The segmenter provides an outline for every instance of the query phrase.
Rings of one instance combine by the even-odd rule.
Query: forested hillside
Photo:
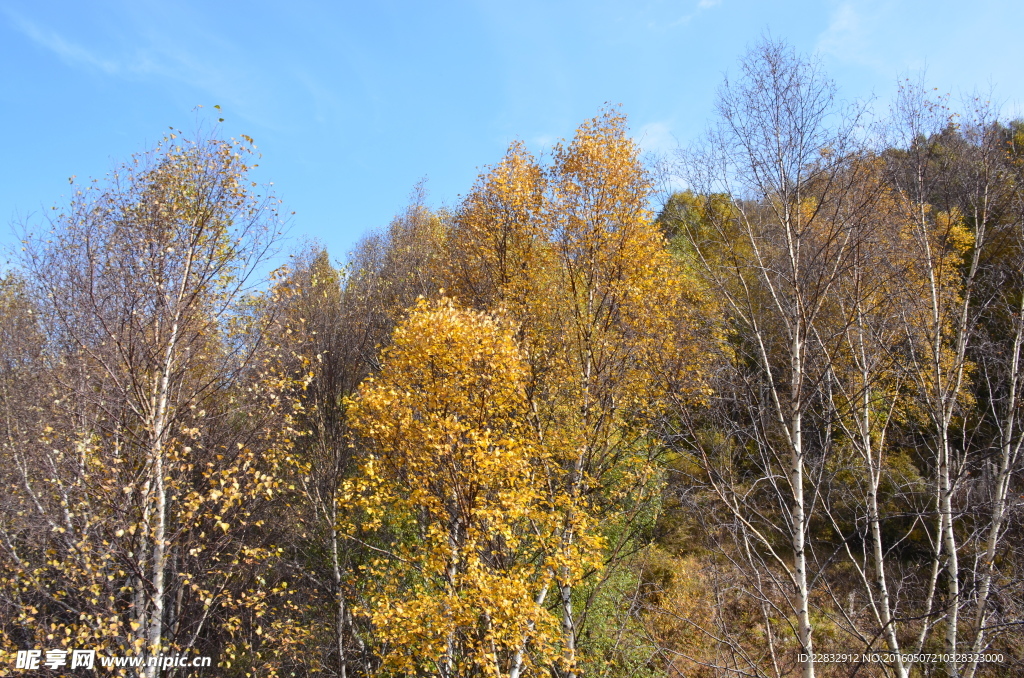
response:
[[[26,229],[16,265],[0,279],[0,662],[13,667],[18,650],[84,648],[111,655],[189,654],[214,657],[212,668],[38,669],[37,675],[256,676],[596,676],[1003,676],[1024,673],[1024,405],[1024,123],[1004,120],[983,100],[954,108],[938,94],[907,83],[882,122],[839,100],[827,75],[783,46],[765,40],[720,89],[717,115],[704,141],[680,154],[674,193],[658,193],[660,175],[643,161],[620,109],[609,106],[540,159],[518,141],[449,209],[428,209],[422,186],[388,228],[367,236],[344,263],[314,243],[266,276],[283,241],[280,201],[250,179],[253,141],[173,135],[102,180],[83,185],[47,225]]]

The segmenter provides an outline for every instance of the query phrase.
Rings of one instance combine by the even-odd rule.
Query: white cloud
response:
[[[832,14],[827,29],[819,36],[817,46],[820,51],[838,55],[848,53],[853,50],[859,51],[863,44],[863,34],[861,18],[851,3],[842,3]]]
[[[829,55],[843,62],[858,64],[888,71],[893,66],[881,55],[886,49],[877,43],[881,36],[877,35],[880,23],[884,24],[883,16],[888,18],[889,8],[885,3],[873,2],[863,2],[857,3],[848,1],[840,4],[831,15],[828,27],[818,37],[816,48],[818,52]]]
[[[52,52],[71,65],[83,65],[112,75],[124,72],[126,68],[121,64],[113,60],[102,57],[81,46],[67,40],[55,32],[43,29],[21,16],[8,12],[8,15],[18,30],[38,45]]]
[[[703,12],[721,4],[722,0],[699,0],[695,8],[690,12],[669,23],[664,25],[653,23],[649,24],[649,28],[672,28],[683,25],[688,25],[694,19]]]
[[[251,110],[253,97],[258,95],[260,78],[240,59],[237,46],[222,37],[203,32],[202,28],[169,36],[149,26],[148,17],[125,17],[126,24],[119,33],[131,37],[126,41],[102,41],[103,52],[92,46],[86,46],[67,38],[59,32],[8,9],[0,9],[8,17],[15,28],[34,43],[56,55],[69,66],[129,80],[147,78],[171,81],[199,90],[215,98],[215,102],[226,106],[232,111]]]

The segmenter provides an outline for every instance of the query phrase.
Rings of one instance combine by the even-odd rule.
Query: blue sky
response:
[[[414,184],[425,176],[432,204],[454,204],[471,186],[480,168],[499,160],[510,140],[521,137],[536,154],[568,135],[605,102],[620,103],[644,149],[662,154],[699,136],[713,113],[715,92],[725,72],[736,72],[739,57],[766,32],[820,58],[845,99],[875,98],[883,111],[899,77],[926,71],[927,83],[955,95],[994,91],[1007,116],[1022,110],[1024,49],[1024,2],[877,0],[777,2],[763,0],[587,1],[337,2],[168,2],[97,0],[91,2],[0,0],[0,244],[13,242],[7,224],[40,221],[49,206],[66,201],[69,177],[100,177],[133,153],[149,149],[170,127],[190,132],[198,120],[224,116],[223,135],[252,135],[263,154],[257,179],[272,182],[292,217],[291,237],[320,239],[338,260],[369,230],[383,226],[402,209]]]

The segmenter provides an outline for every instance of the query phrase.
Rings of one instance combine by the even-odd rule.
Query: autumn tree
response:
[[[445,299],[435,303],[421,300],[394,332],[379,373],[363,382],[348,411],[350,425],[367,446],[359,477],[350,482],[347,501],[359,507],[360,523],[350,525],[351,534],[384,533],[385,539],[365,573],[375,581],[368,609],[382,653],[383,669],[411,674],[425,671],[442,675],[524,675],[549,664],[557,643],[557,619],[545,608],[543,591],[552,585],[552,563],[560,555],[552,545],[552,515],[538,479],[550,462],[528,426],[525,381],[527,370],[509,328],[500,319],[484,313],[460,310]]]
[[[727,427],[718,435],[693,429],[684,436],[739,538],[735,562],[749,561],[746,576],[755,605],[765,611],[765,625],[782,616],[798,644],[804,677],[813,676],[815,556],[810,538],[813,514],[828,468],[827,460],[833,446],[826,422],[816,417],[828,408],[823,387],[844,328],[835,318],[835,294],[851,263],[860,227],[872,206],[870,193],[859,192],[861,167],[849,161],[857,156],[855,118],[844,120],[834,103],[835,88],[816,64],[795,56],[787,46],[764,40],[743,59],[739,80],[727,80],[719,92],[719,121],[703,147],[690,155],[688,180],[705,202],[699,219],[680,224],[683,254],[724,301],[736,354],[731,385],[721,384],[720,403],[731,410],[719,424]],[[767,640],[773,666],[780,661],[769,630]]]
[[[618,623],[598,610],[625,604],[610,584],[627,573],[623,566],[640,546],[639,537],[660,496],[660,446],[652,430],[669,389],[696,402],[705,395],[705,376],[697,358],[718,342],[702,320],[715,313],[700,284],[673,260],[648,208],[653,183],[628,135],[625,117],[612,107],[580,126],[572,140],[556,145],[550,166],[544,167],[517,142],[511,145],[504,159],[481,175],[475,187],[452,216],[450,291],[459,299],[478,308],[501,308],[516,322],[528,369],[529,416],[536,440],[553,456],[545,481],[550,503],[561,514],[559,535],[566,557],[552,574],[557,585],[549,601],[559,607],[568,676],[588,664],[610,666],[622,660],[624,624],[632,623],[626,614]],[[579,653],[580,641],[590,645]]]
[[[326,656],[320,670],[344,677],[368,673],[375,661],[364,637],[371,636],[364,621],[353,614],[353,607],[366,588],[358,570],[371,553],[347,535],[345,524],[352,506],[343,500],[343,483],[358,472],[358,459],[351,441],[347,406],[360,383],[378,365],[378,348],[390,340],[386,333],[400,317],[379,294],[390,284],[400,285],[399,280],[379,280],[380,273],[365,257],[372,250],[366,243],[346,268],[334,268],[324,248],[312,243],[294,256],[287,269],[282,271],[270,293],[266,313],[272,314],[270,337],[289,351],[278,354],[281,370],[297,380],[293,396],[303,405],[296,415],[296,426],[306,434],[297,440],[292,461],[298,493],[288,515],[297,528],[291,541],[293,566],[303,573],[303,586],[311,587],[308,593],[333,620],[333,625],[312,624],[322,639],[310,651]],[[390,233],[397,241],[403,238],[394,227]],[[322,598],[325,589],[334,592],[330,600]]]
[[[80,189],[43,236],[26,235],[23,263],[32,293],[41,306],[40,325],[47,339],[46,400],[39,405],[39,427],[4,445],[4,454],[19,470],[8,489],[18,517],[5,524],[3,563],[19,612],[9,627],[32,644],[89,647],[121,654],[198,651],[221,655],[223,670],[242,662],[265,663],[264,672],[274,672],[274,652],[302,634],[289,622],[287,584],[266,567],[278,555],[264,529],[293,437],[288,379],[265,368],[262,326],[245,310],[246,297],[280,234],[275,200],[257,193],[248,178],[252,141],[185,140],[171,134],[154,150],[119,167],[106,182]],[[267,615],[271,602],[284,616]],[[149,665],[148,677],[161,671]]]
[[[951,659],[964,645],[984,649],[993,563],[1008,497],[1005,483],[1017,458],[1012,454],[1014,419],[1004,407],[1015,400],[1017,350],[1013,326],[995,318],[1013,317],[1004,292],[1013,288],[1004,257],[1012,256],[1019,215],[1013,205],[1012,145],[990,105],[977,99],[967,102],[966,110],[954,113],[945,97],[931,98],[922,88],[905,83],[893,109],[893,150],[888,154],[892,183],[907,196],[907,216],[915,226],[913,254],[922,284],[906,292],[908,350],[905,359],[921,421],[917,449],[933,495],[931,529],[932,564],[919,645],[935,630],[942,632],[942,650],[950,656],[947,672],[974,676],[978,663],[959,664]],[[990,480],[972,480],[995,457],[1001,472],[984,474]],[[964,501],[966,494],[984,497],[985,510],[977,511]],[[998,634],[998,623],[989,628]]]
[[[671,384],[679,396],[700,400],[704,381],[697,357],[715,343],[702,340],[700,317],[714,312],[702,295],[701,286],[674,263],[646,205],[652,190],[651,179],[639,160],[635,144],[626,136],[625,119],[612,109],[581,126],[570,143],[556,146],[553,155],[549,231],[557,262],[556,296],[548,303],[558,332],[546,338],[558,347],[543,370],[544,379],[537,392],[539,428],[561,461],[560,491],[566,499],[562,537],[568,544],[596,529],[595,519],[629,525],[648,501],[657,496],[658,446],[651,427]],[[589,620],[587,605],[573,609],[573,581],[563,577],[560,587],[564,630],[569,648],[573,648]],[[630,530],[611,537],[606,558],[613,563],[630,538]]]

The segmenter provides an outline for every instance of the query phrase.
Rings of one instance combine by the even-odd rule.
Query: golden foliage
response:
[[[409,674],[421,670],[451,675],[472,672],[490,676],[509,669],[517,652],[525,652],[526,666],[551,659],[556,621],[537,596],[548,584],[553,559],[551,514],[538,482],[548,461],[527,427],[526,369],[508,326],[486,313],[461,310],[445,299],[432,303],[421,300],[394,332],[379,375],[365,380],[349,407],[349,422],[369,447],[359,478],[349,485],[348,508],[360,521],[349,526],[350,533],[391,534],[384,553],[367,568],[375,584],[368,610],[378,638],[385,648],[384,667]]]

